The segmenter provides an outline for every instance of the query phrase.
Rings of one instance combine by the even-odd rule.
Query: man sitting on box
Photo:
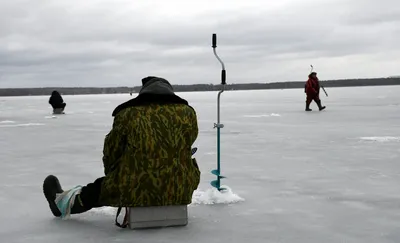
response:
[[[142,80],[143,85],[137,97],[118,106],[112,113],[114,119],[112,129],[105,137],[103,154],[104,176],[85,186],[77,186],[64,192],[56,176],[50,175],[44,180],[43,191],[54,216],[64,218],[72,214],[83,213],[93,208],[105,206],[120,207],[127,207],[181,205],[186,205],[191,203],[193,191],[197,189],[200,179],[200,171],[195,159],[191,155],[192,146],[198,135],[198,127],[196,111],[186,101],[175,94],[171,85],[167,80],[157,77],[147,77]]]

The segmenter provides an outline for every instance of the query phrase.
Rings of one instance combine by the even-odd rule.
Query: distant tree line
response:
[[[26,96],[51,95],[52,90],[58,90],[63,95],[73,95],[96,94],[136,93],[140,92],[141,86],[129,87],[123,87],[59,87],[29,88],[8,88],[0,89],[0,96]],[[321,81],[321,84],[325,87],[341,87],[364,86],[400,85],[400,77],[392,77],[390,78],[358,79],[351,79],[333,80]],[[273,89],[289,89],[304,88],[305,81],[295,81],[291,82],[283,82],[261,83],[231,84],[227,84],[225,87],[226,90],[250,90]],[[191,85],[173,85],[175,91],[178,92],[212,91],[216,91],[221,89],[221,84],[193,84]]]

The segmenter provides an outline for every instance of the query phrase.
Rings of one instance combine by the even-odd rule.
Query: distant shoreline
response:
[[[58,90],[63,95],[74,95],[97,94],[101,94],[134,93],[138,93],[141,87],[140,86],[129,87],[125,86],[123,87],[54,87],[32,88],[6,88],[0,89],[0,96],[32,96],[51,95],[52,90]],[[400,77],[393,77],[391,78],[382,78],[360,79],[353,79],[331,80],[321,81],[321,84],[325,87],[345,87],[368,86],[385,86],[400,85]],[[306,81],[294,81],[292,82],[276,82],[266,83],[228,84],[225,86],[225,90],[254,90],[277,89],[303,89]],[[175,92],[183,92],[216,91],[221,90],[221,85],[217,84],[194,84],[190,85],[173,85]]]

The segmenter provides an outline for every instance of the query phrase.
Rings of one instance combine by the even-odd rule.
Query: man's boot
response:
[[[306,102],[306,107],[305,111],[311,111],[313,110],[309,108],[310,104],[311,103]]]
[[[326,107],[321,105],[321,100],[320,100],[316,102],[318,106],[320,111],[324,110]]]
[[[43,192],[49,204],[51,210],[54,216],[59,217],[63,216],[55,201],[58,193],[59,194],[65,193],[64,192],[61,186],[57,177],[53,175],[48,175],[44,181],[43,186]],[[80,197],[79,193],[75,198],[72,208],[70,210],[70,214],[77,214],[82,213],[89,210],[84,207]],[[65,191],[66,194],[69,191]]]
[[[48,202],[50,209],[55,217],[60,217],[61,213],[58,208],[55,202],[56,196],[57,193],[61,193],[64,191],[63,190],[59,182],[58,178],[53,175],[48,175],[45,179],[43,183],[43,192]]]

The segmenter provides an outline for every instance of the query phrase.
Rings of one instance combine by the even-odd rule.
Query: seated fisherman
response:
[[[53,111],[57,109],[61,109],[62,112],[65,109],[66,105],[66,103],[64,103],[63,99],[58,91],[53,91],[50,98],[49,99],[49,104],[52,106],[53,110]]]
[[[118,106],[112,113],[114,119],[112,129],[105,137],[103,154],[104,176],[84,186],[77,186],[64,192],[56,176],[50,175],[43,182],[43,192],[55,217],[64,217],[85,212],[93,208],[105,206],[120,207],[186,205],[191,203],[193,191],[197,189],[200,179],[200,173],[196,160],[192,158],[191,149],[198,135],[198,128],[196,111],[186,101],[175,94],[171,85],[166,79],[155,77],[148,77],[141,80],[143,85],[137,97]]]

